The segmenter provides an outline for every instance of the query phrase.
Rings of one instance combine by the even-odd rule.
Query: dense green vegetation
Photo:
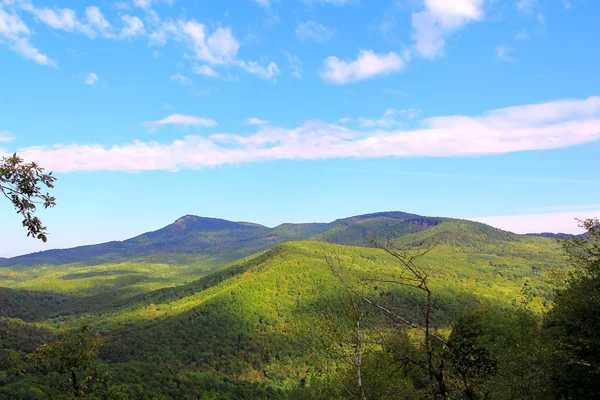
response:
[[[588,270],[566,260],[558,242],[552,239],[516,235],[473,222],[396,213],[383,213],[345,219],[329,224],[284,225],[271,229],[251,224],[186,217],[161,230],[126,241],[127,252],[115,252],[112,244],[37,254],[8,260],[0,271],[0,380],[0,398],[46,399],[75,394],[55,385],[54,359],[65,359],[59,351],[45,353],[45,368],[31,366],[32,354],[37,354],[46,342],[60,350],[84,326],[92,326],[89,337],[99,334],[100,342],[78,339],[81,346],[98,343],[82,370],[94,367],[87,397],[144,399],[183,398],[340,398],[364,392],[366,398],[426,398],[435,394],[421,364],[426,361],[420,329],[402,324],[361,300],[361,296],[421,326],[425,324],[422,293],[394,282],[403,268],[393,256],[380,249],[364,247],[364,232],[376,232],[391,238],[398,248],[417,248],[432,239],[437,245],[417,261],[426,272],[432,295],[431,330],[444,341],[431,345],[437,361],[442,362],[449,398],[586,398],[567,389],[580,379],[555,367],[556,382],[566,382],[562,392],[546,382],[551,377],[541,366],[560,364],[573,344],[561,339],[574,328],[563,321],[579,303],[570,299],[568,287],[582,292],[595,290],[596,275],[580,287],[582,273],[573,273],[563,286],[557,286],[557,271]],[[354,349],[356,314],[348,304],[353,297],[361,318],[363,387],[357,391],[354,366],[342,352]],[[335,254],[346,278],[357,291],[353,294],[344,289],[344,284],[332,274],[324,254]],[[598,361],[585,354],[576,354],[585,364],[598,365]],[[168,259],[181,247],[192,248],[180,258]],[[286,238],[317,239],[324,237],[333,244],[315,240],[291,241]],[[591,256],[583,254],[577,261],[584,266]],[[224,266],[232,250],[237,260]],[[559,307],[552,308],[559,288]]]

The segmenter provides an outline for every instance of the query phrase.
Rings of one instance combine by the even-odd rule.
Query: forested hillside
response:
[[[394,398],[394,393],[405,393],[404,398],[421,398],[427,389],[419,371],[400,367],[383,343],[418,354],[422,332],[417,327],[427,324],[438,337],[453,338],[460,320],[474,315],[483,320],[477,329],[485,331],[490,323],[508,331],[494,333],[508,341],[519,325],[528,332],[535,331],[555,300],[556,274],[569,268],[556,240],[516,235],[470,221],[422,217],[401,213],[383,213],[338,220],[330,224],[285,224],[273,229],[246,223],[238,223],[187,216],[162,229],[122,242],[139,253],[121,261],[61,264],[60,259],[83,257],[82,248],[63,250],[58,259],[53,251],[12,259],[0,269],[1,357],[5,371],[0,376],[0,398],[53,398],[61,389],[52,384],[52,367],[44,363],[46,373],[14,374],[15,363],[28,352],[87,326],[103,340],[96,349],[111,396],[134,398],[337,398],[345,387],[353,387],[352,370],[336,348],[353,348],[352,317],[348,300],[358,296],[388,311],[386,316],[367,303],[361,305],[365,382],[361,389],[376,393],[369,398]],[[422,293],[413,286],[398,284],[405,268],[392,253],[370,246],[369,235],[384,239],[403,249],[428,248],[417,263],[427,274],[427,284],[431,294],[431,316],[424,320]],[[522,374],[510,361],[498,356],[495,362],[511,366],[510,374],[486,381],[485,392],[496,397],[509,385],[516,385],[516,374]],[[182,247],[190,248],[188,263],[155,261]],[[448,392],[464,393],[455,371],[448,370]],[[233,263],[223,265],[235,243],[246,243],[235,253],[245,255]],[[107,244],[90,247],[98,257],[108,257]],[[342,275],[333,274],[330,255],[334,255]],[[390,315],[401,316],[414,325],[398,324]],[[323,240],[280,242],[301,237]],[[267,246],[266,241],[272,242],[270,250],[247,253]],[[142,249],[154,251],[139,259]],[[390,376],[383,387],[382,376]],[[36,258],[44,264],[31,265]]]

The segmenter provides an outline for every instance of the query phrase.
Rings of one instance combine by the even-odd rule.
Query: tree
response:
[[[45,174],[43,169],[35,163],[25,163],[16,153],[11,157],[2,157],[0,164],[0,191],[13,205],[19,214],[24,218],[22,224],[28,231],[27,235],[45,242],[47,241],[47,229],[35,214],[38,205],[42,205],[46,208],[55,206],[55,197],[42,193],[42,187],[53,188],[56,178],[52,176],[52,172]]]
[[[18,374],[29,374],[37,372],[46,375],[54,375],[52,381],[63,397],[69,399],[83,397],[94,399],[126,399],[122,386],[110,385],[110,376],[99,357],[99,351],[104,339],[98,334],[91,334],[91,329],[88,324],[84,324],[74,331],[65,333],[61,339],[53,343],[43,345],[26,355],[24,359],[14,352],[10,360],[13,371]]]
[[[389,237],[383,239],[373,235],[364,237],[370,246],[384,251],[398,262],[399,268],[393,276],[360,277],[361,284],[353,284],[350,279],[340,273],[343,263],[340,257],[333,257],[325,251],[325,260],[331,272],[343,285],[355,315],[356,327],[353,346],[357,352],[352,359],[357,375],[358,387],[362,389],[361,369],[360,367],[362,343],[360,336],[360,324],[362,317],[354,297],[390,318],[402,328],[407,327],[413,328],[417,335],[423,338],[422,348],[425,359],[405,351],[393,355],[401,367],[417,367],[427,374],[428,380],[427,392],[435,399],[447,399],[449,395],[445,374],[445,361],[440,350],[446,347],[446,341],[435,332],[432,322],[432,293],[429,283],[429,276],[425,269],[418,262],[438,244],[431,240],[427,240],[402,246]],[[392,287],[405,288],[422,294],[422,306],[423,316],[421,321],[413,320],[395,311],[390,307],[362,292],[360,288],[372,284],[392,285]],[[380,345],[387,350],[394,351],[382,342]]]
[[[550,368],[557,397],[568,399],[600,398],[600,221],[596,219],[587,219],[579,225],[587,230],[587,234],[566,239],[562,242],[565,253],[574,268],[567,274],[564,287],[558,291],[555,306],[545,319],[545,332],[552,345],[554,362]]]

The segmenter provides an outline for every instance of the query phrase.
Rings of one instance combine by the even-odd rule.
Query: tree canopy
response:
[[[48,193],[43,193],[44,186],[50,189],[54,187],[55,178],[51,173],[44,173],[45,169],[34,162],[27,163],[15,153],[10,157],[2,157],[0,161],[0,192],[12,203],[16,210],[23,218],[23,225],[28,231],[27,236],[42,240],[43,242],[47,242],[47,229],[35,214],[37,206],[41,205],[45,208],[49,208],[55,206],[55,198]]]

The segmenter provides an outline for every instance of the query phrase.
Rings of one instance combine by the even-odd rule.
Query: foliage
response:
[[[85,324],[73,332],[68,332],[58,341],[40,346],[23,358],[18,352],[12,352],[9,361],[12,370],[16,375],[31,374],[40,374],[51,377],[52,384],[51,388],[56,390],[56,397],[67,399],[83,397],[98,399],[127,399],[120,387],[109,385],[109,375],[105,370],[104,366],[98,356],[103,339],[97,334],[91,335],[89,326]]]
[[[563,247],[574,268],[565,278],[564,287],[558,291],[555,306],[547,316],[545,323],[547,337],[553,347],[552,367],[550,371],[557,397],[569,399],[583,399],[600,397],[600,227],[600,221],[592,219],[582,221],[582,227],[587,230],[587,235],[563,240]]]
[[[52,176],[52,172],[45,174],[43,168],[34,163],[24,163],[22,158],[18,157],[16,153],[11,157],[2,157],[0,161],[0,192],[12,203],[16,210],[23,218],[22,225],[28,229],[28,236],[47,242],[47,229],[35,214],[37,205],[41,204],[45,208],[54,207],[56,198],[42,192],[42,186],[53,189],[56,178]]]

